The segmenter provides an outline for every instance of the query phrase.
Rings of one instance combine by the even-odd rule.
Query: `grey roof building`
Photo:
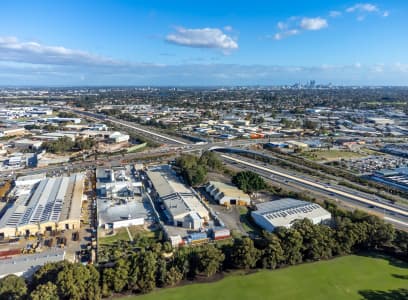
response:
[[[65,256],[65,251],[60,249],[56,249],[58,250],[48,251],[41,253],[32,254],[15,257],[8,259],[0,260],[0,278],[13,274],[18,276],[22,276],[26,278],[31,277],[36,270],[46,263],[51,262],[56,262],[64,260]]]
[[[178,179],[174,171],[167,165],[164,165],[152,168],[147,172],[147,174],[160,198],[163,202],[171,218],[170,222],[178,226],[188,227],[194,229],[201,227],[201,223],[197,221],[197,216],[203,220],[209,220],[209,212],[200,201],[190,188],[189,188]]]
[[[288,198],[283,198],[283,199],[262,203],[256,205],[257,210],[251,212],[251,215],[254,220],[259,226],[268,231],[274,231],[276,227],[284,227],[289,228],[295,220],[308,218],[314,224],[325,223],[331,221],[331,214],[319,205],[315,203]]]

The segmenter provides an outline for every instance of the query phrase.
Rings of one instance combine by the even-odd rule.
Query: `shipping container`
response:
[[[218,236],[213,239],[216,240],[220,240],[232,238],[231,237],[230,235],[227,236]]]
[[[0,257],[9,257],[15,255],[17,255],[21,253],[21,249],[10,249],[8,250],[0,251]]]
[[[206,239],[207,237],[207,236],[206,232],[199,232],[195,233],[191,233],[190,236],[189,236],[192,241],[197,240]]]
[[[212,237],[215,239],[219,237],[223,237],[230,236],[230,230],[227,228],[226,228],[217,227],[212,230]]]

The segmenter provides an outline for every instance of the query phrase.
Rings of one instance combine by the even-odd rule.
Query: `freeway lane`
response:
[[[169,141],[173,143],[183,145],[187,145],[188,143],[172,138],[167,136],[143,129],[139,127],[133,126],[135,125],[130,125],[122,121],[117,120],[115,119],[109,118],[105,120],[107,121],[118,124],[122,126],[124,126],[146,134],[154,136],[164,140]]]
[[[154,131],[146,129],[141,128],[141,126],[137,126],[131,125],[128,122],[114,118],[111,117],[109,118],[104,115],[74,109],[70,108],[65,108],[68,110],[72,112],[77,114],[82,115],[88,118],[92,118],[101,121],[106,121],[110,122],[133,129],[146,135],[147,138],[151,138],[154,137],[164,141],[179,145],[187,145],[189,144],[185,142],[178,139],[173,138],[166,135],[160,134]]]
[[[329,195],[335,195],[345,200],[349,200],[362,204],[381,209],[383,213],[390,214],[394,217],[387,217],[387,220],[408,227],[407,218],[408,218],[408,214],[407,210],[382,203],[376,202],[358,195],[353,194],[337,189],[333,187],[328,187],[323,184],[318,183],[292,175],[291,175],[267,168],[258,164],[244,160],[235,158],[227,155],[221,155],[224,159],[238,163],[246,166],[251,168],[255,171],[261,172],[265,176],[265,172],[270,175],[279,176],[302,186],[306,188],[314,190],[323,191]]]

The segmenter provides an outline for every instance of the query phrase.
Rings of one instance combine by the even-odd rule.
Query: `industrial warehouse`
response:
[[[408,168],[406,167],[401,167],[390,170],[392,169],[387,169],[375,171],[371,177],[373,180],[384,183],[391,186],[395,187],[404,191],[408,191]]]
[[[142,192],[142,182],[135,166],[128,165],[128,166],[109,169],[99,168],[96,171],[97,184],[96,185],[98,197],[97,203],[98,213],[98,226],[105,229],[114,229],[137,225],[145,226],[145,221],[152,221],[149,215],[149,206],[147,202],[143,201]]]
[[[251,216],[258,225],[264,229],[271,232],[275,230],[276,227],[283,227],[290,228],[294,221],[307,218],[314,224],[325,223],[329,223],[331,219],[331,214],[320,206],[318,204],[294,199],[288,198],[267,202],[256,205],[257,210],[251,212]]]
[[[245,193],[236,187],[232,185],[214,181],[210,181],[206,187],[206,191],[221,205],[243,205],[247,206],[251,203],[249,195]]]
[[[199,229],[203,227],[203,223],[209,220],[209,213],[208,211],[201,202],[196,194],[179,180],[173,170],[167,165],[157,166],[146,172],[150,180],[157,193],[160,200],[166,209],[164,211],[166,215],[168,223],[176,226],[191,229]]]
[[[14,188],[10,194],[10,198],[15,199],[13,203],[5,212],[0,221],[0,237],[27,236],[39,233],[43,234],[47,231],[71,229],[79,229],[81,216],[82,202],[84,199],[84,186],[85,176],[81,173],[77,173],[69,176],[50,178],[45,178],[45,174],[21,177],[17,180]]]

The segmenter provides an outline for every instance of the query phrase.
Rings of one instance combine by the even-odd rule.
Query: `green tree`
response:
[[[165,259],[160,257],[157,261],[157,267],[156,280],[156,284],[158,287],[162,287],[166,285],[167,268],[167,264]]]
[[[80,139],[76,141],[73,147],[78,149],[80,150],[84,150],[91,149],[95,144],[95,143],[94,139],[90,138],[86,138],[84,139]]]
[[[9,300],[13,300],[24,299],[27,293],[27,287],[26,283],[24,279],[15,275],[8,275],[1,279],[0,280],[0,299]]]
[[[247,193],[250,193],[264,189],[267,186],[265,182],[262,177],[255,173],[250,171],[244,171],[237,173],[232,179],[232,183],[234,184],[240,189]]]
[[[261,254],[259,250],[255,248],[253,240],[247,237],[243,237],[245,238],[235,240],[232,250],[232,257],[231,257],[233,264],[236,268],[242,268],[247,269],[255,267],[256,264]]]
[[[350,254],[353,250],[356,244],[360,240],[358,229],[356,225],[348,218],[340,217],[336,217],[334,222],[335,226],[335,230],[333,236],[336,242],[335,245],[334,252],[339,255]]]
[[[155,253],[151,251],[147,250],[148,251],[142,252],[139,256],[139,275],[137,279],[137,283],[139,290],[143,293],[149,292],[154,289],[155,285],[156,273],[156,266],[157,258]]]
[[[99,274],[97,270],[91,265],[85,266],[81,264],[78,263],[74,264],[69,264],[64,266],[62,270],[58,273],[56,281],[56,285],[58,286],[59,297],[63,299],[78,300],[93,300],[100,299]]]
[[[183,276],[181,272],[175,267],[171,267],[167,272],[165,282],[166,286],[173,286],[177,284],[182,280]]]
[[[267,243],[266,247],[263,249],[262,254],[261,260],[263,268],[273,269],[277,268],[280,264],[284,262],[285,258],[284,252],[281,246],[281,242],[280,240],[275,234],[271,233],[265,233],[266,237]]]
[[[190,270],[190,268],[189,249],[185,248],[181,248],[174,254],[173,266],[177,267],[177,269],[181,272],[182,276],[182,279],[186,277]]]
[[[76,113],[62,111],[58,113],[58,117],[63,118],[78,118],[78,115],[74,114]]]
[[[220,249],[217,248],[213,245],[209,244],[205,245],[199,249],[197,253],[198,261],[198,270],[202,273],[209,277],[215,274],[220,268],[225,258],[225,256]]]
[[[368,241],[370,247],[377,249],[386,246],[390,246],[395,237],[395,231],[391,224],[385,222],[376,216],[371,216],[371,215],[367,218],[367,222],[369,227],[368,234],[369,232]]]
[[[112,283],[114,279],[115,275],[115,272],[113,268],[109,267],[110,268],[104,268],[101,274],[102,278],[101,287],[101,292],[103,297],[109,297],[111,294],[113,289],[113,285]]]
[[[195,186],[202,184],[206,181],[206,178],[207,172],[204,166],[198,164],[196,168],[189,171],[188,174],[188,178],[187,176],[190,185]]]
[[[221,170],[223,165],[222,162],[219,157],[215,152],[209,151],[205,151],[201,156],[198,161],[199,164],[213,170]]]
[[[118,293],[122,292],[126,286],[128,281],[129,265],[127,261],[121,258],[116,261],[114,268],[105,268],[102,273],[102,289],[104,293],[108,293],[112,290]]]
[[[47,282],[47,283],[39,285],[30,293],[30,299],[33,300],[59,300],[57,288],[57,286],[51,282]]]
[[[71,151],[75,144],[69,137],[65,136],[60,138],[57,141],[45,142],[42,147],[47,151],[53,153],[61,153],[69,151]]]
[[[281,241],[281,245],[283,250],[285,254],[285,263],[289,265],[294,265],[302,262],[302,255],[301,251],[303,246],[303,239],[301,235],[297,230],[284,228],[285,227],[279,227],[275,230],[277,235]]]
[[[332,255],[334,246],[334,242],[332,229],[330,227],[323,225],[315,225],[308,219],[304,219],[295,222],[295,224],[291,227],[299,232],[303,239],[302,252],[302,256],[304,260],[312,260],[327,259],[333,256]]]
[[[69,262],[64,260],[64,261],[53,263],[47,263],[42,266],[34,273],[31,284],[34,288],[39,285],[41,285],[45,284],[50,281],[54,283],[58,275],[58,274],[64,267],[65,266],[69,264]]]
[[[136,252],[138,253],[132,253],[132,254],[129,259],[130,264],[129,268],[128,281],[128,286],[130,290],[137,290],[137,281],[139,277],[140,270],[139,261],[140,261],[139,258],[140,253]]]

